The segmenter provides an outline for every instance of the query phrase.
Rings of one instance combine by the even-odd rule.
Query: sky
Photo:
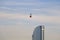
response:
[[[60,0],[0,0],[0,40],[32,40],[32,35],[35,28],[40,25],[44,25],[45,27],[45,40],[60,40],[60,30],[59,32],[60,28]],[[30,13],[32,13],[32,18],[29,18]]]

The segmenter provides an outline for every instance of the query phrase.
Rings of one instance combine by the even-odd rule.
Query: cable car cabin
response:
[[[30,17],[31,19],[32,15],[31,13],[29,17]]]

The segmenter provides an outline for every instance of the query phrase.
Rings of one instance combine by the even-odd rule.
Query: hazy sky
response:
[[[44,25],[45,27],[45,40],[60,40],[60,0],[0,0],[0,40],[32,40],[32,36],[31,38],[34,28],[39,25]],[[32,13],[32,18],[29,18],[29,14]]]

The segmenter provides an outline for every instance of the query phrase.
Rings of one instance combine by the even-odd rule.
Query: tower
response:
[[[45,29],[43,25],[39,26],[37,26],[33,32],[32,39],[33,40],[44,40],[44,29]]]

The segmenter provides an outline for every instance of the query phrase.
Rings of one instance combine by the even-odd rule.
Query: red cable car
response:
[[[32,16],[31,12],[29,17],[31,18]]]

